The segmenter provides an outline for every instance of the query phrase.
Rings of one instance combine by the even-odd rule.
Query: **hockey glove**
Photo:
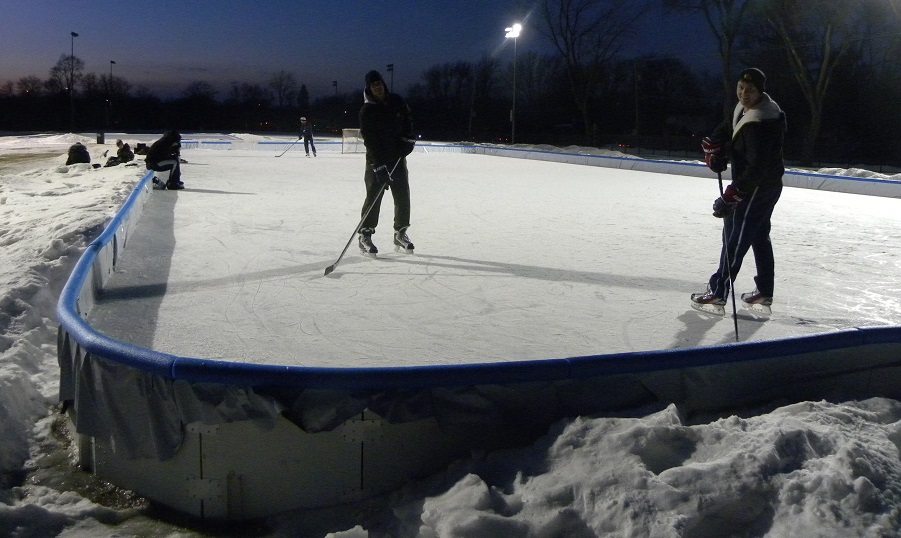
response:
[[[710,169],[716,173],[720,173],[726,170],[728,163],[728,159],[724,145],[706,136],[702,141],[702,148],[705,153],[705,162]]]
[[[392,179],[386,165],[381,165],[381,166],[373,168],[373,172],[377,181],[388,189],[392,181]]]
[[[714,140],[709,137],[705,137],[702,141],[701,145],[703,150],[706,154],[710,154],[725,155],[725,149],[722,143]]]
[[[725,189],[722,198],[728,203],[735,205],[743,200],[745,195],[738,190],[734,185],[730,184]]]
[[[405,157],[410,154],[414,150],[416,142],[415,138],[412,134],[408,134],[401,137],[398,149],[400,154]]]
[[[744,196],[737,188],[730,184],[725,188],[723,195],[715,200],[713,204],[713,216],[719,218],[723,218],[731,214],[734,210],[736,205],[743,200]]]
[[[713,211],[713,216],[717,218],[724,218],[732,214],[735,206],[726,202],[720,197],[715,200],[712,207]]]
[[[705,157],[705,162],[710,170],[716,173],[724,172],[727,168],[728,164],[728,158],[723,156],[718,156],[714,154],[707,154]]]

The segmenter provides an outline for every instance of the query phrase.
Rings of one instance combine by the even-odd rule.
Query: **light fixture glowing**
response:
[[[517,23],[510,27],[505,29],[506,34],[505,35],[506,38],[515,38],[519,37],[522,28],[521,24]]]

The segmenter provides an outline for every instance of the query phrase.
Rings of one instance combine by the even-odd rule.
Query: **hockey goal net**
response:
[[[365,153],[365,147],[360,133],[360,129],[352,129],[346,128],[342,130],[342,153]]]

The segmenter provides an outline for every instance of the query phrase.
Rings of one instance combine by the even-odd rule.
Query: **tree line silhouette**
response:
[[[815,10],[802,0],[543,0],[532,29],[545,37],[554,54],[523,53],[516,58],[516,143],[618,147],[631,151],[681,152],[696,157],[698,136],[705,136],[735,105],[733,74],[747,66],[760,67],[768,75],[768,90],[788,115],[787,157],[803,164],[898,166],[901,161],[901,103],[894,96],[901,82],[901,28],[897,4],[889,0],[840,0],[818,3]],[[314,98],[289,70],[277,71],[265,83],[237,82],[223,96],[202,79],[189,84],[178,97],[164,100],[118,76],[85,72],[83,60],[63,54],[45,79],[33,75],[0,84],[0,131],[156,131],[160,130],[295,133],[301,114],[312,118],[321,134],[355,126],[361,101],[360,90]],[[431,66],[402,93],[413,108],[417,131],[428,140],[509,143],[514,62],[485,54],[480,60],[452,62]],[[708,73],[685,60],[664,55],[625,56],[623,46],[628,37],[640,32],[642,18],[653,9],[699,12],[718,45],[720,72]]]

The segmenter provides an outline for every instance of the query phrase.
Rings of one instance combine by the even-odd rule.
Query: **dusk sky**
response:
[[[104,2],[81,0],[0,0],[0,83],[33,74],[45,80],[61,55],[69,55],[72,45],[71,31],[80,34],[74,40],[74,55],[85,62],[85,72],[122,76],[135,87],[144,86],[160,96],[178,96],[191,81],[207,81],[220,91],[217,97],[224,98],[232,82],[267,85],[272,74],[283,69],[294,74],[298,84],[306,84],[313,99],[334,94],[333,81],[337,80],[340,94],[362,86],[365,72],[377,68],[390,81],[385,65],[395,64],[394,89],[400,91],[419,80],[426,68],[447,62],[476,61],[487,53],[512,61],[512,43],[504,39],[504,28],[519,20],[525,27],[517,43],[518,53],[553,51],[547,39],[529,26],[537,23],[540,0],[487,1],[483,0],[432,1],[400,0],[387,1],[351,0],[123,0]],[[701,20],[659,13],[647,18],[631,49],[635,55],[645,53],[676,56],[693,65],[715,66],[717,55],[710,31]]]

